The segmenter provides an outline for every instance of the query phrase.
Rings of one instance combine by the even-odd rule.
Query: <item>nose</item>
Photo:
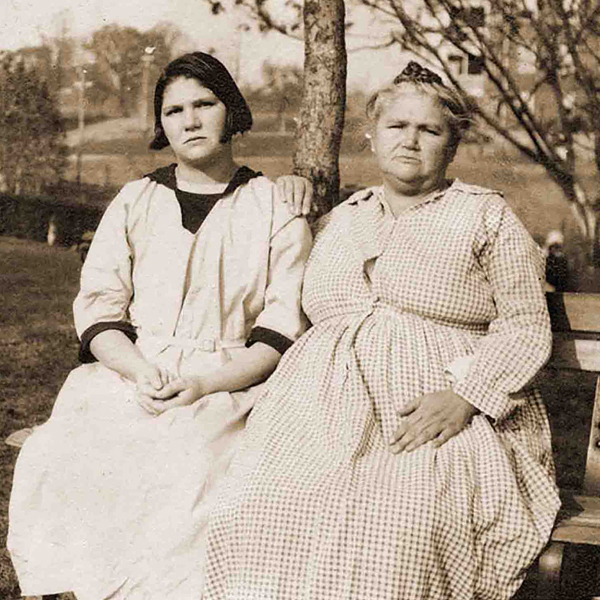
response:
[[[201,123],[199,118],[197,112],[194,107],[185,107],[184,112],[184,125],[186,129],[195,129],[201,126]]]
[[[418,128],[414,127],[406,127],[403,132],[402,144],[407,148],[415,150],[419,148],[419,133]]]

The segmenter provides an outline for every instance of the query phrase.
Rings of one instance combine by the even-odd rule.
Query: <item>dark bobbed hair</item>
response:
[[[154,98],[155,136],[150,145],[150,149],[160,150],[168,146],[169,142],[163,130],[161,119],[163,100],[166,88],[172,81],[180,77],[196,79],[202,86],[211,90],[227,108],[225,129],[221,142],[227,144],[236,133],[243,133],[251,129],[253,122],[252,115],[247,103],[237,85],[224,65],[212,55],[197,51],[185,54],[169,63],[161,74],[156,84]]]
[[[415,89],[438,100],[446,116],[450,131],[449,148],[455,151],[465,133],[473,123],[474,105],[466,97],[453,87],[446,86],[438,75],[426,68],[422,67],[413,61],[389,84],[372,94],[366,105],[366,117],[372,123],[377,121],[385,105],[392,99],[403,93],[407,87]]]

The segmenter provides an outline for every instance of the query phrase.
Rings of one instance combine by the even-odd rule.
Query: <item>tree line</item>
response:
[[[321,213],[329,209],[337,198],[339,183],[338,157],[344,123],[347,55],[346,40],[356,10],[368,11],[379,20],[381,35],[372,45],[399,48],[442,72],[472,102],[481,126],[532,162],[540,165],[568,203],[587,243],[587,257],[591,264],[600,265],[600,79],[600,0],[482,0],[476,4],[468,0],[419,0],[409,3],[396,0],[287,0],[274,12],[264,0],[196,0],[210,5],[215,16],[235,10],[245,10],[263,31],[272,30],[304,39],[305,63],[294,166],[297,172],[314,180]],[[9,92],[1,94],[9,110],[5,110],[0,155],[0,181],[6,187],[43,186],[49,175],[59,174],[62,165],[55,99],[60,90],[72,86],[80,78],[68,35],[48,43],[34,64],[4,53],[0,85]],[[143,65],[139,54],[144,47],[154,47],[154,65],[167,61],[179,32],[166,26],[147,33],[110,24],[94,34],[83,49],[94,58],[86,67],[95,102],[114,101],[120,114],[129,114],[139,100]],[[36,133],[46,138],[35,140],[49,158],[19,159],[15,151],[31,125],[30,117],[14,115],[21,105],[36,113],[46,111]],[[39,160],[38,183],[29,182],[25,173]],[[471,85],[477,78],[482,84],[483,94],[474,94]],[[39,90],[37,103],[33,103],[34,89]],[[595,170],[590,184],[590,168]]]
[[[182,34],[171,24],[162,24],[146,32],[140,32],[136,28],[108,25],[93,33],[89,40],[83,43],[65,33],[53,38],[46,38],[41,46],[0,52],[0,191],[12,194],[38,195],[55,187],[63,178],[68,162],[68,149],[65,142],[67,127],[73,127],[84,102],[88,118],[137,114],[140,104],[150,101],[143,94],[144,75],[151,80],[171,60],[172,49]],[[150,63],[145,65],[142,58],[145,54],[152,57]],[[82,86],[86,100],[82,100]],[[145,91],[150,93],[151,85]]]

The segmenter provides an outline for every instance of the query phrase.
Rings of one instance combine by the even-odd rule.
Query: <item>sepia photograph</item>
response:
[[[0,47],[0,600],[600,600],[600,0],[3,0]]]

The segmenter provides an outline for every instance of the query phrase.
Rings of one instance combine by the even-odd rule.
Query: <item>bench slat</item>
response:
[[[600,339],[583,339],[573,333],[553,332],[553,346],[552,355],[546,367],[557,369],[581,370],[591,372],[600,372]]]
[[[571,491],[561,490],[561,497],[563,504],[551,540],[568,543],[600,545],[600,497],[576,494]]]
[[[552,541],[573,544],[582,544],[600,546],[600,529],[596,527],[576,526],[565,524],[567,525],[557,525],[554,530],[552,536]]]
[[[546,294],[547,303],[551,318],[553,331],[567,331],[600,332],[600,294],[573,293],[557,293],[551,292]]]

